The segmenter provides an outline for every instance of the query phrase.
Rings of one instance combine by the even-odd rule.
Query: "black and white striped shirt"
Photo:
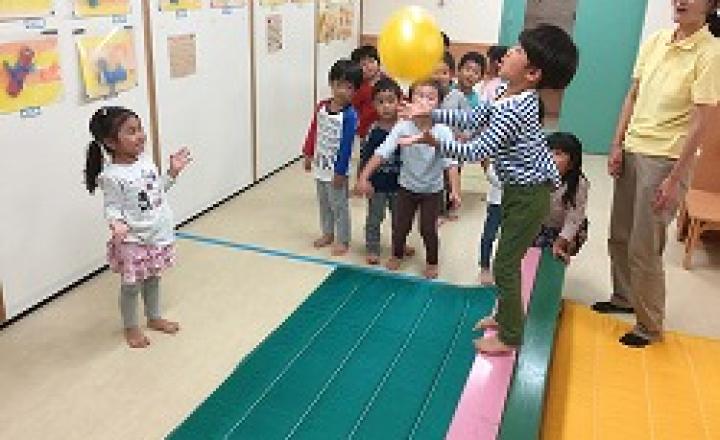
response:
[[[444,155],[462,161],[477,162],[487,158],[492,158],[498,175],[503,185],[536,185],[550,183],[557,187],[560,183],[560,176],[543,132],[540,116],[541,103],[537,90],[528,90],[519,94],[499,99],[495,102],[481,101],[479,106],[470,111],[436,109],[432,114],[433,122],[441,123],[464,130],[472,130],[478,134],[470,141],[466,143],[454,141],[440,141],[441,150]],[[500,96],[504,91],[505,85],[497,92]]]

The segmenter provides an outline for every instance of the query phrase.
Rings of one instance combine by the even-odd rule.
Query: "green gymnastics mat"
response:
[[[336,269],[288,319],[240,363],[220,387],[167,437],[172,440],[223,439],[430,439],[435,440],[444,438],[475,356],[473,326],[477,318],[490,314],[495,300],[495,290],[457,287],[360,269],[340,267]]]

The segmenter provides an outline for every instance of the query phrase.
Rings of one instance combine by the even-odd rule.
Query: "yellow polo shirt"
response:
[[[691,111],[694,105],[717,105],[720,101],[720,39],[713,37],[706,26],[692,35],[680,41],[672,41],[674,30],[663,30],[649,38],[641,47],[632,76],[639,81],[639,89],[632,117],[625,136],[624,147],[627,151],[645,155],[675,158],[679,157],[689,130]]]

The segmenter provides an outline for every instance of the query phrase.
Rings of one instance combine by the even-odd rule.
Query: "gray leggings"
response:
[[[139,326],[137,309],[138,297],[141,289],[145,307],[145,314],[148,320],[161,318],[160,310],[159,285],[160,277],[152,277],[140,282],[133,284],[122,284],[119,302],[124,328],[133,328]]]

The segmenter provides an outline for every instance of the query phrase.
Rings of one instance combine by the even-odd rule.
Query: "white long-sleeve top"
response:
[[[129,228],[128,235],[124,241],[143,244],[156,245],[171,244],[174,240],[174,222],[172,212],[167,202],[166,192],[175,181],[168,176],[161,176],[157,168],[150,158],[142,155],[137,161],[131,164],[106,164],[98,180],[104,196],[104,213],[108,222],[121,221],[127,224]]]

